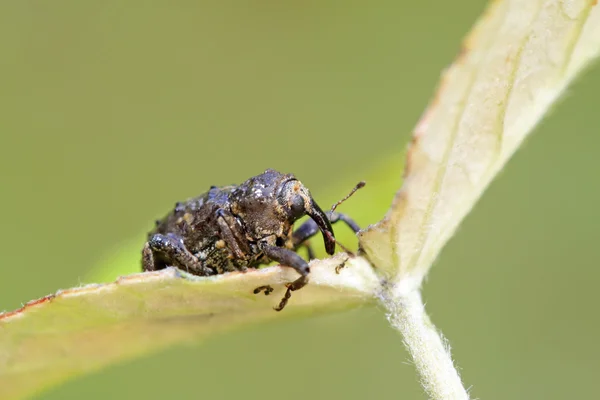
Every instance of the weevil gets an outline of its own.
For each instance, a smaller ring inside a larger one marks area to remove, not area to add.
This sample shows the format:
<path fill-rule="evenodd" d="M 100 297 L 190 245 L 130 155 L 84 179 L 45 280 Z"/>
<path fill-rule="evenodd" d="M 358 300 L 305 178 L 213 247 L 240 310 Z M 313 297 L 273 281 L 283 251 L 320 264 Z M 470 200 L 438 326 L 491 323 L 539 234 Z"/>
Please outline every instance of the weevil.
<path fill-rule="evenodd" d="M 301 275 L 298 279 L 285 285 L 287 289 L 285 295 L 275 310 L 281 312 L 293 292 L 303 287 L 308 283 L 309 264 L 295 252 L 302 247 L 306 248 L 310 259 L 314 258 L 314 253 L 307 240 L 321 231 L 327 254 L 333 255 L 336 243 L 332 223 L 342 221 L 357 233 L 361 228 L 348 216 L 334 211 L 337 204 L 328 212 L 324 212 L 315 201 L 306 187 L 292 174 L 284 174 L 268 168 L 264 173 L 250 178 L 241 184 L 220 187 L 212 186 L 208 192 L 184 202 L 178 202 L 170 213 L 162 219 L 156 221 L 156 226 L 148 235 L 148 239 L 142 251 L 142 267 L 146 272 L 173 266 L 199 276 L 210 276 L 232 271 L 244 271 L 274 261 L 294 269 Z M 311 218 L 293 231 L 294 222 L 307 214 Z M 255 293 L 263 291 L 268 295 L 273 289 L 268 286 L 256 288 Z M 365 184 L 361 182 L 346 198 Z"/>

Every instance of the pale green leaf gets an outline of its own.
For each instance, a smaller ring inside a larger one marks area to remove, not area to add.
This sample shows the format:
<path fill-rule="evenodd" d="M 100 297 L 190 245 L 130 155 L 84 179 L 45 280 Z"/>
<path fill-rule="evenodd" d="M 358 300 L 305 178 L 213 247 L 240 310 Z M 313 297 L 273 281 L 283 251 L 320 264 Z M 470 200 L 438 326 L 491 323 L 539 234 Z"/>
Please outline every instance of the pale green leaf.
<path fill-rule="evenodd" d="M 413 141 L 408 151 L 403 185 L 385 219 L 360 235 L 361 244 L 370 259 L 383 275 L 399 284 L 397 289 L 409 291 L 419 286 L 437 255 L 490 182 L 577 73 L 598 54 L 600 47 L 600 11 L 593 0 L 558 1 L 554 0 L 509 0 L 494 2 L 476 25 L 465 41 L 460 55 L 444 74 L 437 93 L 415 129 Z"/>
<path fill-rule="evenodd" d="M 20 397 L 34 393 L 45 387 L 116 361 L 154 352 L 173 344 L 194 341 L 215 333 L 249 323 L 257 323 L 277 318 L 311 314 L 354 307 L 371 301 L 378 282 L 369 264 L 362 258 L 350 258 L 338 275 L 334 268 L 347 258 L 341 254 L 331 259 L 311 262 L 310 283 L 301 290 L 294 292 L 287 307 L 281 313 L 273 310 L 283 295 L 283 284 L 298 278 L 291 268 L 274 267 L 202 278 L 171 268 L 156 272 L 128 275 L 108 284 L 96 284 L 60 291 L 56 294 L 29 303 L 19 310 L 0 315 L 0 399 Z M 269 284 L 276 290 L 268 296 L 253 293 L 254 288 Z"/>

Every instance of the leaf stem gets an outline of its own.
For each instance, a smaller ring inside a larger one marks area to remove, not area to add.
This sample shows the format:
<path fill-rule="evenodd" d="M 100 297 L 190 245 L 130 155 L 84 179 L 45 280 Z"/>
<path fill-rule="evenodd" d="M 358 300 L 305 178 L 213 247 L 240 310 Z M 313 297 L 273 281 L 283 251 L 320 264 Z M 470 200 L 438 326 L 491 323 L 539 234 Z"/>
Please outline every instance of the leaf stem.
<path fill-rule="evenodd" d="M 388 311 L 388 319 L 391 325 L 402 334 L 405 345 L 412 357 L 420 377 L 421 384 L 431 400 L 468 400 L 469 396 L 461 381 L 459 374 L 453 363 L 448 342 L 434 326 L 426 313 L 419 290 L 413 290 L 408 292 L 392 291 L 387 292 L 381 298 L 382 303 Z"/>

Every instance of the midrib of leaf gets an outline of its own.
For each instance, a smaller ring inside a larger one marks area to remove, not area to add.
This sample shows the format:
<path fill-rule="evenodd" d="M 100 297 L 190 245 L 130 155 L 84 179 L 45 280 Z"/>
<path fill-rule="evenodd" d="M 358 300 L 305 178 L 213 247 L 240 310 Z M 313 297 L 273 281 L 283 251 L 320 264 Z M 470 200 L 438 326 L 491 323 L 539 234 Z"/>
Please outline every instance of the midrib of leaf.
<path fill-rule="evenodd" d="M 573 53 L 583 31 L 584 26 L 588 19 L 592 10 L 592 8 L 598 0 L 588 0 L 587 5 L 584 12 L 582 17 L 579 20 L 571 41 L 570 41 L 566 51 L 568 53 L 567 62 L 564 63 L 561 72 L 561 76 L 566 76 L 568 68 L 571 63 Z M 567 18 L 571 19 L 568 15 L 564 10 L 563 3 L 561 3 L 560 9 L 562 14 Z"/>
<path fill-rule="evenodd" d="M 503 99 L 494 125 L 498 128 L 494 130 L 497 139 L 495 157 L 491 159 L 486 171 L 482 176 L 481 181 L 488 182 L 496 173 L 495 167 L 502 153 L 503 135 L 505 123 L 504 123 L 510 97 L 513 91 L 517 73 L 525 46 L 530 39 L 532 33 L 529 33 L 523 40 L 518 48 L 511 71 L 509 75 L 507 90 Z M 438 241 L 444 241 L 450 231 L 455 227 L 451 225 L 447 225 L 438 237 Z M 426 259 L 428 263 L 433 261 L 438 251 L 436 249 L 442 246 L 433 246 L 433 251 L 426 255 Z M 455 129 L 458 129 L 466 108 L 467 101 L 464 101 L 462 111 L 455 125 Z M 444 167 L 444 175 L 437 190 L 442 186 L 447 171 Z M 472 87 L 481 74 L 478 74 L 471 82 L 470 89 Z M 534 21 L 539 16 L 542 7 L 539 6 Z M 418 264 L 421 260 L 421 253 L 413 266 Z M 472 94 L 469 90 L 467 97 L 471 97 Z M 438 202 L 436 199 L 434 207 Z"/>

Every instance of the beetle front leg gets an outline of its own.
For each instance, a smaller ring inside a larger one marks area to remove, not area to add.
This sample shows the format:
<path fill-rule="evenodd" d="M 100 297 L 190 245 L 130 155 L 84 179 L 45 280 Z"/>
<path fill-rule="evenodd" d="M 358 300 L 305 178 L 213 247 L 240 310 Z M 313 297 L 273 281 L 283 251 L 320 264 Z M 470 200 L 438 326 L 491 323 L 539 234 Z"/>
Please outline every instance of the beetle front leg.
<path fill-rule="evenodd" d="M 333 224 L 340 221 L 344 222 L 354 233 L 358 233 L 360 230 L 360 228 L 356 222 L 346 214 L 334 212 L 327 212 L 327 215 L 330 220 L 331 223 Z"/>
<path fill-rule="evenodd" d="M 228 246 L 236 258 L 242 259 L 251 252 L 247 241 L 244 237 L 244 234 L 241 227 L 237 222 L 233 214 L 220 208 L 217 212 L 217 222 L 221 234 L 221 238 L 228 244 Z"/>
<path fill-rule="evenodd" d="M 152 271 L 162 269 L 168 266 L 176 266 L 201 276 L 213 275 L 215 271 L 205 266 L 191 253 L 187 249 L 180 239 L 171 235 L 154 234 L 144 247 L 142 261 L 144 271 Z"/>
<path fill-rule="evenodd" d="M 306 240 L 300 245 L 305 248 L 306 248 L 309 261 L 310 261 L 316 258 L 313 247 L 312 246 L 308 240 Z"/>
<path fill-rule="evenodd" d="M 309 282 L 307 277 L 310 271 L 308 263 L 297 254 L 289 249 L 273 246 L 264 246 L 263 251 L 266 257 L 283 265 L 294 268 L 301 276 L 301 277 L 294 281 L 286 284 L 286 292 L 279 305 L 273 309 L 280 312 L 286 305 L 291 296 L 291 292 L 298 290 L 305 286 Z"/>

